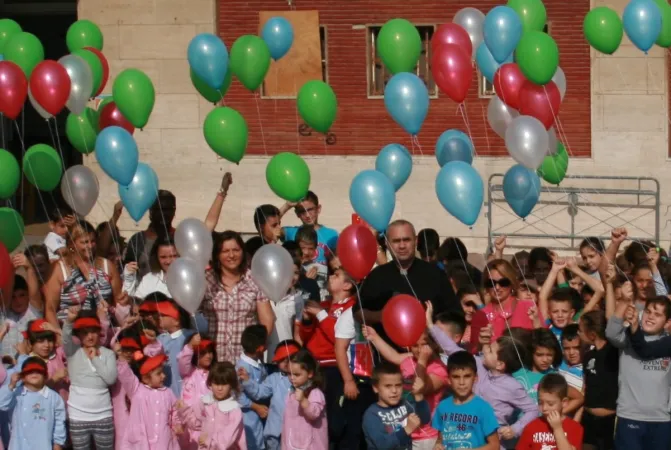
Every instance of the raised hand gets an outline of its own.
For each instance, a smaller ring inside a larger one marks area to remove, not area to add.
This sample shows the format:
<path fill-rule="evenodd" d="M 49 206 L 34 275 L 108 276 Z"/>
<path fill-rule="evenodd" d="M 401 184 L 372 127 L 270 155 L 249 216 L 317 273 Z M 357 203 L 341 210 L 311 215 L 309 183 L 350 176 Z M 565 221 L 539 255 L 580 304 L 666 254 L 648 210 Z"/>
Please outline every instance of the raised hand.
<path fill-rule="evenodd" d="M 617 228 L 611 231 L 611 240 L 613 243 L 620 244 L 626 240 L 628 236 L 628 232 L 626 228 Z"/>

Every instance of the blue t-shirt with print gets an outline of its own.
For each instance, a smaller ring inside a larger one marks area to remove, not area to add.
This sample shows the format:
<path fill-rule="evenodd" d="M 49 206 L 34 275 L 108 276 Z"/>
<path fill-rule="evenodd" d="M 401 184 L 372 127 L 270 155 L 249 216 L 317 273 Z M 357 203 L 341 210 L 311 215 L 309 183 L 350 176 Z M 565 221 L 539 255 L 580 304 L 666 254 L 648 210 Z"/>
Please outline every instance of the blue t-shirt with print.
<path fill-rule="evenodd" d="M 456 405 L 452 396 L 440 402 L 433 415 L 432 427 L 440 433 L 443 445 L 446 450 L 477 448 L 484 446 L 487 442 L 487 437 L 496 432 L 499 426 L 492 406 L 476 394 L 472 399 L 463 404 Z"/>
<path fill-rule="evenodd" d="M 324 264 L 328 264 L 327 255 L 331 255 L 335 254 L 338 237 L 338 232 L 335 230 L 321 225 L 316 230 L 318 240 L 317 253 L 313 259 L 314 262 Z M 286 242 L 287 241 L 294 241 L 298 230 L 301 227 L 291 226 L 289 227 L 283 227 Z"/>
<path fill-rule="evenodd" d="M 526 391 L 529 396 L 536 403 L 538 403 L 538 386 L 541 380 L 547 373 L 551 373 L 556 372 L 552 369 L 544 373 L 531 371 L 523 367 L 517 371 L 513 373 L 513 377 L 522 384 Z"/>

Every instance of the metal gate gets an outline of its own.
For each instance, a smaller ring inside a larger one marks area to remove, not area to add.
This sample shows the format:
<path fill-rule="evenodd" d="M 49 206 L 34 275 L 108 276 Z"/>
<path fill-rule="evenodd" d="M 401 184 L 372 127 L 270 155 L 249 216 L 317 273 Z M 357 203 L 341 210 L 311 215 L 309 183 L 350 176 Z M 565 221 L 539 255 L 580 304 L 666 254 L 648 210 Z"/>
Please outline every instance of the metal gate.
<path fill-rule="evenodd" d="M 648 240 L 659 243 L 660 231 L 660 186 L 657 179 L 648 177 L 566 176 L 560 186 L 542 186 L 540 200 L 526 220 L 520 219 L 507 204 L 503 195 L 503 174 L 493 174 L 488 181 L 488 200 L 487 211 L 489 244 L 498 236 L 507 235 L 509 248 L 524 249 L 539 246 L 562 251 L 576 250 L 583 238 L 591 236 L 609 238 L 611 229 L 619 227 L 628 227 L 630 239 L 635 241 Z"/>

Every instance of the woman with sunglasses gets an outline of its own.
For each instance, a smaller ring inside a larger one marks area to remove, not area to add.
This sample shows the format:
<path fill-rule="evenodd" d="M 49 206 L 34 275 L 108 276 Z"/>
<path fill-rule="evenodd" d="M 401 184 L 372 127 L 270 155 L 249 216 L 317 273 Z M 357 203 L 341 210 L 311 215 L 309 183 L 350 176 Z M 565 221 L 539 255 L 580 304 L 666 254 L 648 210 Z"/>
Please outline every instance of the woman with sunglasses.
<path fill-rule="evenodd" d="M 492 326 L 492 339 L 498 339 L 509 328 L 521 328 L 530 330 L 534 328 L 532 319 L 537 312 L 536 306 L 533 301 L 521 300 L 516 297 L 518 290 L 518 285 L 516 272 L 510 263 L 500 258 L 489 262 L 483 272 L 483 285 L 491 301 L 474 314 L 471 323 L 471 336 L 475 337 L 479 336 L 480 330 L 488 325 Z M 474 343 L 471 350 L 476 353 L 478 339 L 472 339 Z M 544 318 L 540 318 L 541 323 Z"/>

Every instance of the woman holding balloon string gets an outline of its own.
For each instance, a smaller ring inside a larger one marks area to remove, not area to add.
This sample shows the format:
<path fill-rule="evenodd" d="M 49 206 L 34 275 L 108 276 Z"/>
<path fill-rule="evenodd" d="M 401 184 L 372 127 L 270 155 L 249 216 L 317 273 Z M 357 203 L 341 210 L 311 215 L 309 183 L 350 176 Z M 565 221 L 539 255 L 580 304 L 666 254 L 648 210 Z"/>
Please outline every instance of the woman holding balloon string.
<path fill-rule="evenodd" d="M 179 256 L 175 247 L 174 241 L 168 236 L 164 236 L 157 239 L 151 249 L 149 256 L 150 271 L 138 282 L 137 275 L 138 266 L 137 262 L 129 262 L 124 269 L 124 280 L 123 289 L 128 295 L 144 299 L 149 294 L 153 292 L 160 292 L 170 297 L 172 297 L 168 289 L 165 279 L 168 269 L 174 260 Z"/>
<path fill-rule="evenodd" d="M 215 236 L 211 264 L 211 268 L 206 271 L 206 287 L 201 309 L 209 324 L 209 335 L 214 337 L 218 361 L 235 361 L 242 352 L 241 341 L 242 332 L 247 326 L 258 323 L 262 324 L 270 334 L 273 330 L 275 317 L 270 302 L 253 280 L 248 265 L 244 250 L 244 243 L 239 233 L 232 231 L 226 231 Z"/>

